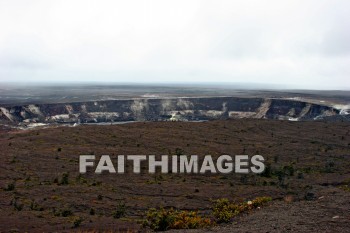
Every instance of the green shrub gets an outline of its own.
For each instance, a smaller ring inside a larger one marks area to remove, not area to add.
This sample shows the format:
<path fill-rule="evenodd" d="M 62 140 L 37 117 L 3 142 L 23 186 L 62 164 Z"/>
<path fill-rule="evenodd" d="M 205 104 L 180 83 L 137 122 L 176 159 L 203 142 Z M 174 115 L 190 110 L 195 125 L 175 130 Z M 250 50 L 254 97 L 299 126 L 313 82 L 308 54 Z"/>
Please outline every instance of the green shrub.
<path fill-rule="evenodd" d="M 67 173 L 63 173 L 62 176 L 62 178 L 59 184 L 62 185 L 68 185 L 69 183 L 69 174 Z"/>
<path fill-rule="evenodd" d="M 119 204 L 118 202 L 118 204 L 115 211 L 113 213 L 113 217 L 116 218 L 120 218 L 124 216 L 125 216 L 126 212 L 126 207 L 125 203 L 120 202 Z"/>
<path fill-rule="evenodd" d="M 300 172 L 297 174 L 297 178 L 300 179 L 304 179 L 304 174 Z"/>
<path fill-rule="evenodd" d="M 179 156 L 184 154 L 184 150 L 180 149 L 181 148 L 176 148 L 175 151 L 175 155 Z"/>
<path fill-rule="evenodd" d="M 89 212 L 90 215 L 95 215 L 95 211 L 92 207 Z"/>
<path fill-rule="evenodd" d="M 231 221 L 234 216 L 238 214 L 237 210 L 237 206 L 232 203 L 226 198 L 222 198 L 215 201 L 212 209 L 213 211 L 213 215 L 215 218 L 217 223 L 226 223 Z"/>
<path fill-rule="evenodd" d="M 272 198 L 270 197 L 259 197 L 255 198 L 252 202 L 253 207 L 255 208 L 259 207 L 268 202 L 272 201 Z"/>
<path fill-rule="evenodd" d="M 267 202 L 272 201 L 271 197 L 257 197 L 257 198 L 251 201 L 245 202 L 238 204 L 231 202 L 227 199 L 225 198 L 219 199 L 215 201 L 212 209 L 213 211 L 213 215 L 215 218 L 217 223 L 227 223 L 232 221 L 233 217 L 234 217 L 239 214 L 256 208 L 261 206 Z"/>
<path fill-rule="evenodd" d="M 343 185 L 339 187 L 345 191 L 350 192 L 350 186 L 348 185 Z"/>
<path fill-rule="evenodd" d="M 272 169 L 271 164 L 268 163 L 268 165 L 267 163 L 264 170 L 261 174 L 260 172 L 260 176 L 269 178 L 270 177 L 272 176 Z"/>
<path fill-rule="evenodd" d="M 143 224 L 145 227 L 149 227 L 153 230 L 158 231 L 163 231 L 171 229 L 192 229 L 208 227 L 215 225 L 217 223 L 226 223 L 231 222 L 234 217 L 241 213 L 255 209 L 272 200 L 271 197 L 258 197 L 250 201 L 244 202 L 237 204 L 228 200 L 229 199 L 224 198 L 213 201 L 212 214 L 214 216 L 207 217 L 201 216 L 195 211 L 182 211 L 171 209 L 163 209 L 165 208 L 155 209 L 153 208 L 148 210 L 146 214 L 146 219 Z"/>
<path fill-rule="evenodd" d="M 11 205 L 13 205 L 15 210 L 20 211 L 23 209 L 24 205 L 19 203 L 18 202 L 18 197 L 16 197 L 11 201 Z"/>
<path fill-rule="evenodd" d="M 327 161 L 325 165 L 324 172 L 327 173 L 333 173 L 335 169 L 335 162 L 330 160 L 331 161 Z"/>
<path fill-rule="evenodd" d="M 8 184 L 6 188 L 3 189 L 6 191 L 13 191 L 15 188 L 15 183 L 14 182 L 9 184 Z"/>
<path fill-rule="evenodd" d="M 283 169 L 284 173 L 289 176 L 294 176 L 294 167 L 291 165 L 286 165 L 288 166 L 284 166 Z"/>
<path fill-rule="evenodd" d="M 84 219 L 79 216 L 75 216 L 77 217 L 73 217 L 72 224 L 73 222 L 73 228 L 76 228 L 80 226 L 83 221 L 83 220 Z"/>
<path fill-rule="evenodd" d="M 42 206 L 41 208 L 37 202 L 34 201 L 36 200 L 32 200 L 30 205 L 30 209 L 34 211 L 43 211 L 44 209 Z"/>
<path fill-rule="evenodd" d="M 73 215 L 72 211 L 68 209 L 64 209 L 63 211 L 62 209 L 61 216 L 63 217 L 67 217 Z"/>
<path fill-rule="evenodd" d="M 64 217 L 68 217 L 73 215 L 73 213 L 70 209 L 66 207 L 66 208 L 59 210 L 56 211 L 55 207 L 53 210 L 54 217 L 55 216 L 60 217 L 58 216 Z"/>
<path fill-rule="evenodd" d="M 143 225 L 151 228 L 156 231 L 164 231 L 170 229 L 193 229 L 207 227 L 213 225 L 213 222 L 208 218 L 204 218 L 198 215 L 198 213 L 194 211 L 179 211 L 171 209 L 167 210 L 163 208 L 159 209 L 150 209 L 147 213 L 147 218 Z"/>

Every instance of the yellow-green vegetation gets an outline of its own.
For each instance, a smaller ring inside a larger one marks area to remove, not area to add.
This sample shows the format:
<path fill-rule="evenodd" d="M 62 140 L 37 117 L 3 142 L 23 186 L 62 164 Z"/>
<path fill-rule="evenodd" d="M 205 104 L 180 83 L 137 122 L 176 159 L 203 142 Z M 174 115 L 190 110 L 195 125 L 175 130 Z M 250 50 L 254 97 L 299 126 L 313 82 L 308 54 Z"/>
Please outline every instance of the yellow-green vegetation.
<path fill-rule="evenodd" d="M 197 211 L 182 211 L 171 209 L 166 209 L 162 208 L 158 209 L 151 208 L 147 213 L 147 218 L 144 222 L 143 225 L 152 229 L 156 231 L 164 231 L 170 229 L 192 229 L 208 227 L 215 225 L 217 223 L 226 223 L 231 222 L 234 217 L 239 214 L 245 212 L 255 209 L 272 200 L 272 197 L 257 197 L 251 201 L 243 202 L 238 204 L 230 201 L 228 199 L 224 198 L 213 201 L 212 215 L 207 216 L 203 216 L 199 215 Z"/>
<path fill-rule="evenodd" d="M 79 216 L 73 216 L 71 219 L 72 224 L 72 228 L 76 228 L 80 226 L 83 221 L 83 220 L 84 219 Z"/>
<path fill-rule="evenodd" d="M 345 179 L 342 183 L 342 184 L 338 186 L 339 188 L 345 191 L 350 192 L 350 179 L 348 178 L 349 179 Z"/>
<path fill-rule="evenodd" d="M 120 218 L 124 216 L 125 216 L 126 212 L 126 207 L 125 203 L 120 202 L 120 204 L 119 202 L 116 209 L 113 213 L 113 217 L 116 218 Z"/>
<path fill-rule="evenodd" d="M 343 186 L 338 186 L 343 190 L 349 192 L 350 192 L 350 186 L 348 185 L 341 185 Z"/>
<path fill-rule="evenodd" d="M 213 215 L 215 218 L 217 223 L 227 223 L 231 221 L 232 221 L 233 217 L 239 214 L 256 208 L 261 206 L 266 203 L 272 200 L 272 198 L 270 197 L 258 197 L 250 201 L 239 203 L 230 202 L 228 199 L 224 198 L 214 201 L 214 205 L 212 209 L 213 211 Z"/>
<path fill-rule="evenodd" d="M 193 211 L 180 211 L 172 209 L 167 210 L 163 208 L 158 210 L 153 208 L 147 212 L 147 218 L 143 225 L 151 228 L 156 231 L 164 231 L 170 229 L 192 229 L 208 227 L 213 225 L 213 221 L 207 218 L 200 216 L 197 212 Z"/>

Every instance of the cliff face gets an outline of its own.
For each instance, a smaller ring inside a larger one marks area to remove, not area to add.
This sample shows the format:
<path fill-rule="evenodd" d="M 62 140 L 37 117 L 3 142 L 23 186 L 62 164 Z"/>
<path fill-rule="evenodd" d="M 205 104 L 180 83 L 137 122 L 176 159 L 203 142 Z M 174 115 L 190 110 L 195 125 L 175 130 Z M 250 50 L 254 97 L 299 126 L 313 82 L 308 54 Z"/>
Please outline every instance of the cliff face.
<path fill-rule="evenodd" d="M 122 100 L 115 100 L 88 102 L 65 103 L 49 104 L 28 105 L 8 107 L 0 107 L 0 122 L 17 124 L 22 123 L 72 123 L 126 121 L 154 121 L 177 120 L 187 121 L 188 120 L 202 120 L 236 118 L 260 118 L 275 119 L 298 120 L 312 120 L 312 119 L 338 115 L 339 111 L 331 107 L 291 100 L 275 99 L 253 98 L 221 97 L 212 97 L 210 98 L 185 98 L 163 99 L 144 99 Z"/>

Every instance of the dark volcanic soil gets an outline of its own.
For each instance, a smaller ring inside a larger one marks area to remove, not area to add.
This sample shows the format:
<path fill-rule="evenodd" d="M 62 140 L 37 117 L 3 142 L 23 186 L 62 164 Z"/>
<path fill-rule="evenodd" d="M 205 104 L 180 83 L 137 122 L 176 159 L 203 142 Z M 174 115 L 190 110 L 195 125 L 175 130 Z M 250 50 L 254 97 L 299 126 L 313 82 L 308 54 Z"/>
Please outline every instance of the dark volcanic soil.
<path fill-rule="evenodd" d="M 141 228 L 139 223 L 144 217 L 145 211 L 152 207 L 171 207 L 187 210 L 197 210 L 204 214 L 210 213 L 211 199 L 226 198 L 236 201 L 246 201 L 258 196 L 270 196 L 274 199 L 270 204 L 248 214 L 241 215 L 235 219 L 233 224 L 216 226 L 211 229 L 193 230 L 200 232 L 208 231 L 225 232 L 350 232 L 350 196 L 349 192 L 350 174 L 350 123 L 304 122 L 295 122 L 264 120 L 229 120 L 205 122 L 154 122 L 107 126 L 91 126 L 63 127 L 22 131 L 1 130 L 0 139 L 0 232 L 19 231 L 40 232 L 98 231 L 127 231 L 150 230 Z M 244 154 L 251 155 L 260 154 L 264 156 L 271 171 L 267 176 L 231 174 L 226 175 L 216 174 L 195 175 L 163 174 L 150 175 L 144 172 L 140 174 L 94 174 L 91 169 L 87 174 L 79 175 L 79 166 L 78 159 L 81 154 L 109 155 L 156 154 L 154 155 L 173 154 L 181 150 L 185 155 L 195 154 L 202 156 L 210 154 L 216 157 L 223 154 L 234 155 Z M 126 216 L 120 219 L 112 218 L 119 203 L 126 203 Z M 79 217 L 83 220 L 78 228 L 72 228 L 75 220 Z M 62 185 L 66 173 L 69 181 Z M 67 213 L 65 217 L 58 213 Z"/>

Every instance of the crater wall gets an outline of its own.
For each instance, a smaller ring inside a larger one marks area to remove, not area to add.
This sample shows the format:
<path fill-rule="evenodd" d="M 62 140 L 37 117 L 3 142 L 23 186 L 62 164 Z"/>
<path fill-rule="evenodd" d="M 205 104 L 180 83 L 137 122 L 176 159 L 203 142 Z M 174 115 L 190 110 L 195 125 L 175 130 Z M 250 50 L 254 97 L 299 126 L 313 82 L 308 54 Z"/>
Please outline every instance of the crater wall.
<path fill-rule="evenodd" d="M 45 123 L 81 123 L 104 122 L 129 121 L 191 121 L 234 118 L 259 118 L 289 120 L 310 120 L 339 115 L 339 110 L 335 109 L 331 107 L 293 100 L 261 98 L 216 97 L 207 97 L 205 98 L 190 98 L 146 99 L 114 100 L 83 102 L 27 105 L 0 107 L 0 122 L 10 124 Z"/>

